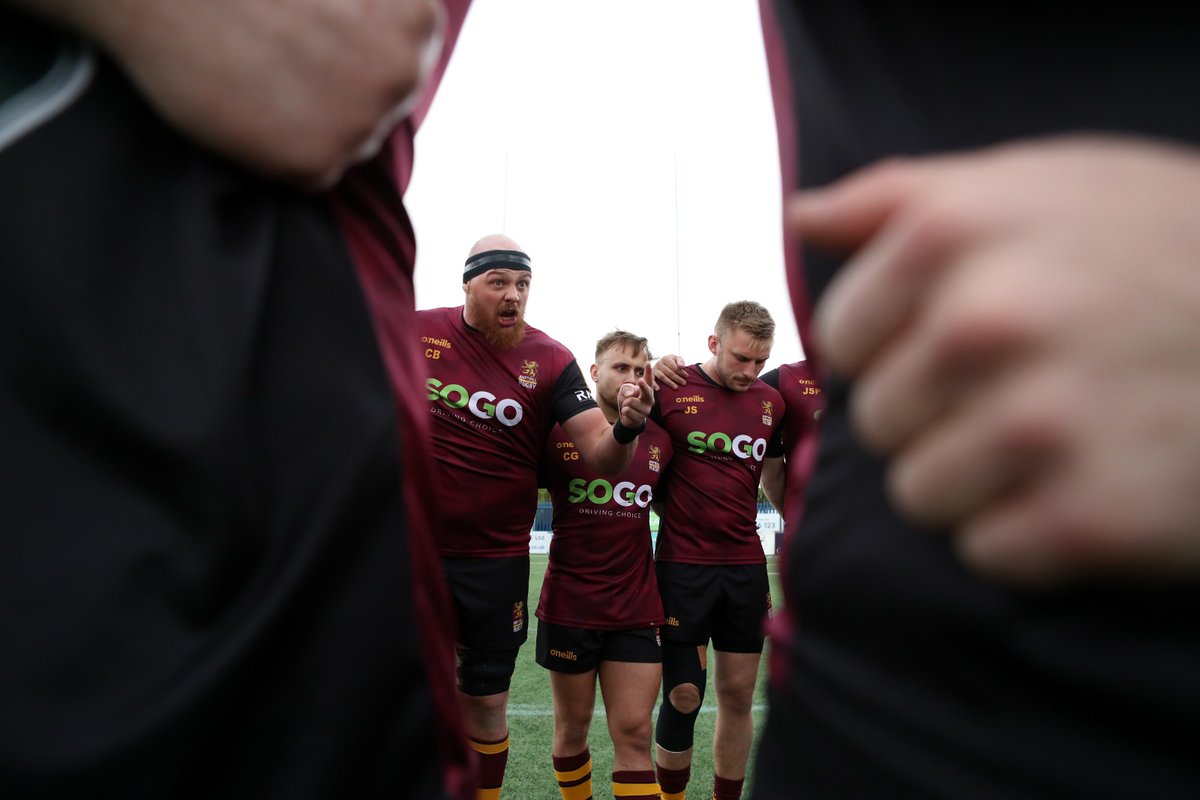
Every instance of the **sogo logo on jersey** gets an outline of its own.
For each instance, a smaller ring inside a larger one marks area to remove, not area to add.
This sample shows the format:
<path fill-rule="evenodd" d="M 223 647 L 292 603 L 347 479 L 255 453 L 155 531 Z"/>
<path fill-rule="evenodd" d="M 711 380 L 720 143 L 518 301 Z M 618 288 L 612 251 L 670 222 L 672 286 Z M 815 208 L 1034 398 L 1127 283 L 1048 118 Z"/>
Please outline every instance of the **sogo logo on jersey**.
<path fill-rule="evenodd" d="M 731 454 L 742 459 L 752 458 L 756 461 L 762 461 L 765 456 L 767 445 L 766 439 L 761 438 L 755 439 L 745 434 L 741 434 L 731 438 L 728 434 L 718 432 L 710 435 L 702 431 L 693 431 L 686 436 L 689 446 L 688 451 L 699 454 L 710 452 L 722 454 Z"/>
<path fill-rule="evenodd" d="M 523 408 L 517 400 L 509 399 L 498 400 L 494 394 L 484 391 L 469 393 L 466 388 L 458 384 L 443 385 L 437 378 L 427 378 L 428 399 L 435 402 L 440 400 L 449 408 L 457 410 L 465 408 L 480 419 L 495 419 L 505 426 L 511 427 L 520 423 L 523 417 Z"/>
<path fill-rule="evenodd" d="M 633 482 L 625 481 L 620 482 L 614 486 L 604 479 L 596 479 L 590 482 L 581 478 L 570 480 L 568 500 L 572 503 L 579 503 L 587 500 L 597 505 L 604 505 L 611 499 L 621 506 L 629 507 L 635 504 L 642 508 L 647 507 L 652 500 L 652 488 L 647 485 L 635 486 Z"/>

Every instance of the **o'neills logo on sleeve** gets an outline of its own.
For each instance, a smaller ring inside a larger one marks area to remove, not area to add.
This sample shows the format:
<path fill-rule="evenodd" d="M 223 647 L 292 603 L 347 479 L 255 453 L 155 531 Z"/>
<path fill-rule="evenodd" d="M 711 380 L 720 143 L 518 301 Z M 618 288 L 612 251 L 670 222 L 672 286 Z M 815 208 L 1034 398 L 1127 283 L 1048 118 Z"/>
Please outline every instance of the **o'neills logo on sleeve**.
<path fill-rule="evenodd" d="M 517 377 L 520 385 L 527 389 L 536 389 L 539 365 L 536 361 L 529 360 L 525 360 Z"/>
<path fill-rule="evenodd" d="M 648 467 L 650 471 L 657 473 L 661 471 L 661 447 L 654 445 L 648 446 L 648 457 L 649 455 Z"/>
<path fill-rule="evenodd" d="M 771 426 L 773 422 L 773 403 L 770 401 L 763 401 L 762 406 L 762 421 L 764 425 Z"/>

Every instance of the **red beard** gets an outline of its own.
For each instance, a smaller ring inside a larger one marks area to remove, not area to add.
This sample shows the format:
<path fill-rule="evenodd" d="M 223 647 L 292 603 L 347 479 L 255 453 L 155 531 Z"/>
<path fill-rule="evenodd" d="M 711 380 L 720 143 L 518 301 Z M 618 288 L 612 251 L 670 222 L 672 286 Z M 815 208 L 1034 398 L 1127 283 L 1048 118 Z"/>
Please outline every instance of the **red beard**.
<path fill-rule="evenodd" d="M 489 344 L 500 350 L 511 349 L 521 342 L 525 334 L 525 323 L 521 310 L 517 310 L 516 324 L 508 327 L 501 326 L 492 312 L 487 311 L 469 297 L 467 301 L 471 315 L 476 321 L 474 326 L 482 333 Z"/>
<path fill-rule="evenodd" d="M 511 349 L 521 342 L 525 334 L 525 323 L 523 319 L 519 320 L 516 324 L 510 327 L 502 327 L 493 320 L 489 318 L 480 328 L 486 340 L 494 347 L 501 350 Z"/>

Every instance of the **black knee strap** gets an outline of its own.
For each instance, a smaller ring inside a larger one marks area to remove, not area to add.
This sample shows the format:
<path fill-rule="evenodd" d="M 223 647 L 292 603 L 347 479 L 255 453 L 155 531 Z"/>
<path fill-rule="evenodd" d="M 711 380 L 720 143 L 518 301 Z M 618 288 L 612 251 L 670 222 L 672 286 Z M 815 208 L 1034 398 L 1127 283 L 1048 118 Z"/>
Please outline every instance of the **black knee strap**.
<path fill-rule="evenodd" d="M 499 694 L 508 691 L 517 658 L 518 648 L 507 650 L 492 650 L 462 649 L 458 650 L 457 667 L 458 688 L 462 693 L 473 696 L 485 696 Z"/>
<path fill-rule="evenodd" d="M 656 725 L 656 743 L 667 751 L 682 752 L 692 747 L 694 739 L 694 728 L 705 693 L 707 672 L 701 665 L 697 646 L 663 642 L 663 698 Z M 684 684 L 696 685 L 699 697 L 697 707 L 689 713 L 682 713 L 671 703 L 670 694 L 675 688 Z"/>

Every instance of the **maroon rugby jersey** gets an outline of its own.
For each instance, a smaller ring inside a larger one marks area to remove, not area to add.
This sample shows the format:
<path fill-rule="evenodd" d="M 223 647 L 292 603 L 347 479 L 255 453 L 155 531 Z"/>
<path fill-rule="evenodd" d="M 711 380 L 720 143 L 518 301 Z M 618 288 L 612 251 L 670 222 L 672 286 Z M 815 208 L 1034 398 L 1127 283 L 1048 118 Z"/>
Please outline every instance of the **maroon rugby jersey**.
<path fill-rule="evenodd" d="M 688 383 L 673 390 L 661 384 L 651 417 L 668 431 L 675 450 L 656 556 L 661 561 L 700 564 L 741 564 L 766 563 L 756 526 L 758 489 L 764 457 L 783 455 L 778 433 L 786 409 L 781 392 L 759 380 L 743 393 L 716 384 L 695 364 L 688 367 Z"/>
<path fill-rule="evenodd" d="M 814 373 L 806 360 L 786 364 L 761 376 L 762 381 L 780 390 L 788 410 L 781 428 L 782 441 L 788 458 L 784 517 L 795 527 L 803 513 L 805 488 L 815 466 L 818 421 L 823 407 L 823 397 Z"/>
<path fill-rule="evenodd" d="M 442 500 L 439 545 L 444 556 L 503 557 L 527 554 L 537 500 L 537 468 L 552 426 L 596 405 L 570 350 L 541 331 L 528 325 L 522 342 L 509 350 L 498 350 L 486 341 L 482 333 L 464 323 L 462 306 L 419 311 L 417 328 L 424 359 L 421 390 L 427 400 L 433 435 L 434 497 Z"/>
<path fill-rule="evenodd" d="M 655 423 L 648 423 L 629 466 L 618 477 L 602 478 L 586 466 L 560 425 L 555 427 L 546 448 L 541 475 L 553 498 L 554 510 L 550 556 L 536 614 L 539 619 L 556 624 L 589 629 L 622 630 L 660 625 L 665 620 L 654 571 L 649 524 L 649 506 L 653 493 L 671 459 L 673 449 L 668 435 Z"/>

